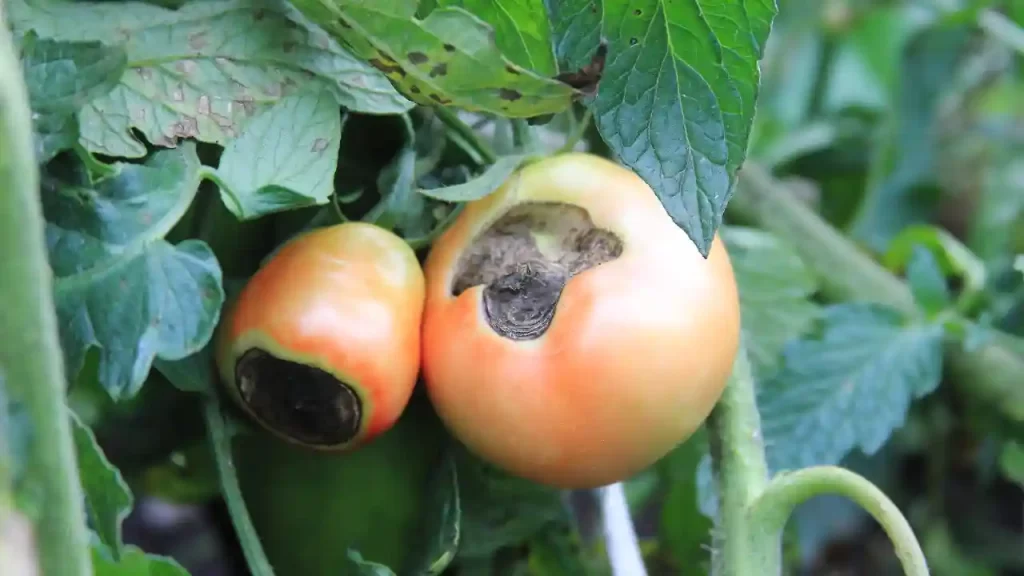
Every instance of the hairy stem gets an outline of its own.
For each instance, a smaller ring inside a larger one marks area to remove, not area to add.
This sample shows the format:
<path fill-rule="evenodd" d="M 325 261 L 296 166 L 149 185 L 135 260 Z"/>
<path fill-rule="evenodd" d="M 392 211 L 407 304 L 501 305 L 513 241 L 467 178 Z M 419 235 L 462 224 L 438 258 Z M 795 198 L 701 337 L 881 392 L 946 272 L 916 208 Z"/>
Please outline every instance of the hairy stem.
<path fill-rule="evenodd" d="M 740 174 L 738 192 L 730 202 L 727 214 L 739 220 L 753 224 L 788 242 L 817 275 L 824 295 L 832 301 L 871 301 L 892 307 L 910 318 L 918 315 L 919 311 L 909 287 L 794 196 L 786 186 L 776 180 L 763 168 L 752 162 L 747 162 Z M 989 404 L 999 413 L 1017 422 L 1024 421 L 1024 386 L 1020 385 L 1020 375 L 1024 373 L 1024 341 L 994 330 L 993 337 L 978 347 L 966 349 L 958 337 L 951 334 L 947 341 L 946 357 L 955 382 L 963 394 Z"/>
<path fill-rule="evenodd" d="M 896 553 L 907 576 L 928 576 L 929 572 L 924 554 L 909 524 L 896 505 L 876 486 L 858 474 L 842 468 L 833 466 L 818 466 L 777 475 L 750 509 L 750 524 L 758 531 L 764 533 L 777 533 L 781 532 L 793 511 L 798 505 L 816 496 L 830 494 L 845 496 L 865 509 L 882 527 L 894 545 Z"/>
<path fill-rule="evenodd" d="M 83 496 L 65 402 L 65 375 L 54 305 L 54 287 L 44 239 L 44 222 L 39 195 L 39 174 L 35 159 L 30 106 L 13 40 L 0 9 L 0 178 L 0 260 L 3 264 L 3 280 L 0 284 L 0 333 L 4 336 L 0 349 L 0 365 L 10 398 L 23 404 L 34 428 L 28 471 L 41 492 L 40 513 L 35 525 L 41 569 L 48 576 L 83 576 L 91 573 Z"/>
<path fill-rule="evenodd" d="M 646 576 L 646 570 L 640 550 L 623 486 L 621 483 L 616 483 L 598 490 L 601 506 L 605 545 L 613 576 Z"/>
<path fill-rule="evenodd" d="M 768 484 L 768 473 L 760 427 L 760 417 L 756 404 L 753 375 L 744 344 L 738 352 L 729 382 L 721 398 L 707 420 L 709 442 L 718 501 L 718 511 L 713 541 L 713 573 L 717 576 L 775 576 L 781 574 L 781 532 L 759 532 L 750 524 L 748 516 L 750 507 Z"/>
<path fill-rule="evenodd" d="M 209 439 L 215 460 L 223 497 L 250 572 L 254 576 L 273 576 L 274 572 L 264 552 L 258 535 L 247 509 L 238 480 L 232 454 L 231 436 L 226 428 L 218 399 L 214 395 L 204 401 L 205 406 L 204 410 Z"/>

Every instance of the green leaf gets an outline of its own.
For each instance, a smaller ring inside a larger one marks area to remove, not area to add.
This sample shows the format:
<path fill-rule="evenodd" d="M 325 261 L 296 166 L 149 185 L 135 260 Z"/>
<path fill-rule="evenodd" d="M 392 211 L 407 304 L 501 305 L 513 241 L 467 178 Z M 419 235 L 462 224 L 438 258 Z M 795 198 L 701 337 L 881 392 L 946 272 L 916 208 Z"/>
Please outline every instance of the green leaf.
<path fill-rule="evenodd" d="M 870 303 L 853 303 L 826 307 L 819 334 L 789 343 L 780 373 L 758 386 L 758 401 L 769 464 L 772 472 L 808 466 L 836 464 L 856 447 L 868 455 L 875 453 L 904 421 L 911 402 L 933 391 L 941 378 L 943 330 L 939 325 L 904 325 L 898 312 Z"/>
<path fill-rule="evenodd" d="M 170 558 L 148 554 L 135 546 L 126 546 L 123 554 L 119 560 L 111 559 L 101 546 L 94 543 L 92 547 L 92 566 L 94 576 L 189 576 L 188 572 L 177 562 Z"/>
<path fill-rule="evenodd" d="M 52 175 L 44 179 L 43 203 L 50 262 L 56 277 L 55 292 L 62 346 L 71 379 L 79 372 L 89 348 L 99 348 L 98 378 L 114 400 L 133 395 L 144 382 L 154 358 L 181 359 L 200 350 L 210 340 L 224 300 L 220 269 L 210 249 L 202 241 L 188 240 L 174 247 L 162 239 L 190 205 L 198 184 L 198 160 L 191 142 L 178 149 L 155 153 L 144 165 L 114 164 L 116 175 L 92 186 L 80 175 L 58 179 Z"/>
<path fill-rule="evenodd" d="M 975 211 L 971 221 L 968 242 L 981 258 L 988 261 L 1000 258 L 1007 252 L 1024 251 L 1024 196 L 1020 190 L 1020 182 L 1024 180 L 1024 159 L 1016 147 L 1000 147 L 992 152 L 995 157 L 984 178 Z M 1014 102 L 1019 102 L 1022 90 L 1014 93 Z M 1000 122 L 1014 123 L 1001 118 Z"/>
<path fill-rule="evenodd" d="M 816 278 L 792 247 L 769 233 L 750 228 L 731 226 L 722 229 L 721 237 L 728 249 L 739 291 L 743 332 L 755 375 L 768 376 L 776 370 L 783 347 L 790 340 L 804 333 L 820 313 L 820 308 L 809 299 L 818 289 Z"/>
<path fill-rule="evenodd" d="M 98 444 L 95 435 L 74 413 L 69 411 L 77 461 L 89 518 L 100 540 L 111 552 L 114 560 L 121 560 L 126 551 L 122 540 L 122 523 L 131 511 L 134 501 L 131 491 L 118 470 L 107 458 Z"/>
<path fill-rule="evenodd" d="M 354 550 L 348 550 L 348 557 L 358 568 L 360 576 L 395 576 L 395 574 L 390 568 L 383 564 L 365 560 L 359 552 Z"/>
<path fill-rule="evenodd" d="M 23 72 L 34 114 L 33 118 L 36 140 L 36 154 L 40 163 L 46 163 L 59 152 L 74 145 L 79 135 L 76 112 L 89 101 L 107 94 L 116 86 L 127 66 L 127 56 L 120 47 L 109 47 L 97 42 L 61 42 L 48 39 L 40 39 L 34 31 L 30 31 L 22 37 L 20 49 Z"/>
<path fill-rule="evenodd" d="M 439 0 L 437 4 L 441 7 L 455 6 L 463 8 L 488 23 L 495 30 L 496 42 L 499 48 L 508 59 L 522 67 L 547 76 L 554 76 L 557 72 L 551 42 L 551 32 L 543 0 Z"/>
<path fill-rule="evenodd" d="M 758 92 L 759 78 L 758 64 L 776 8 L 769 0 L 689 0 L 674 2 L 667 0 L 643 0 L 636 2 L 603 2 L 603 6 L 590 0 L 549 2 L 559 55 L 568 55 L 573 65 L 580 66 L 579 55 L 593 52 L 594 46 L 584 47 L 598 35 L 608 40 L 606 63 L 598 93 L 592 105 L 599 132 L 616 156 L 649 183 L 676 223 L 685 230 L 702 254 L 706 255 L 732 192 L 736 172 L 744 160 Z"/>
<path fill-rule="evenodd" d="M 482 173 L 476 177 L 464 183 L 433 189 L 419 189 L 420 193 L 431 198 L 447 202 L 469 202 L 480 199 L 494 192 L 511 177 L 516 170 L 531 159 L 531 155 L 512 155 L 500 157 Z"/>
<path fill-rule="evenodd" d="M 935 255 L 929 249 L 916 245 L 907 266 L 906 276 L 915 299 L 929 317 L 933 317 L 951 304 L 951 295 L 944 276 Z"/>
<path fill-rule="evenodd" d="M 65 41 L 98 41 L 125 49 L 129 69 L 111 93 L 93 100 L 80 112 L 82 143 L 91 151 L 117 156 L 142 157 L 147 150 L 129 131 L 136 128 L 155 146 L 172 146 L 183 137 L 223 145 L 240 133 L 250 118 L 298 88 L 318 86 L 330 91 L 340 105 L 356 112 L 379 114 L 401 113 L 413 107 L 380 72 L 341 48 L 338 43 L 283 0 L 220 0 L 188 3 L 176 11 L 141 2 L 85 2 L 12 0 L 9 4 L 14 29 L 35 29 L 40 36 Z"/>
<path fill-rule="evenodd" d="M 956 238 L 953 234 L 937 226 L 926 224 L 909 226 L 894 237 L 883 257 L 884 265 L 897 272 L 907 266 L 918 248 L 926 248 L 936 260 L 940 273 L 947 276 L 957 276 L 962 277 L 965 291 L 984 291 L 987 281 L 987 274 L 984 263 Z"/>
<path fill-rule="evenodd" d="M 528 541 L 529 553 L 527 573 L 533 576 L 603 576 L 611 574 L 604 553 L 596 548 L 585 549 L 580 535 L 566 513 L 562 519 L 547 523 L 534 537 Z"/>
<path fill-rule="evenodd" d="M 197 392 L 207 394 L 215 393 L 216 380 L 217 376 L 214 371 L 214 359 L 212 342 L 197 352 L 179 360 L 166 360 L 156 359 L 153 365 L 171 384 L 180 390 L 187 392 Z"/>
<path fill-rule="evenodd" d="M 889 127 L 890 134 L 877 161 L 883 164 L 873 167 L 875 175 L 851 230 L 854 237 L 877 251 L 883 251 L 891 239 L 907 226 L 930 221 L 940 196 L 926 185 L 934 183 L 937 133 L 936 117 L 941 99 L 957 72 L 957 64 L 972 32 L 972 25 L 933 27 L 917 34 L 907 45 L 902 60 L 900 82 L 895 92 Z"/>
<path fill-rule="evenodd" d="M 238 137 L 227 144 L 221 157 L 217 173 L 224 203 L 239 220 L 252 220 L 274 212 L 327 203 L 333 191 L 342 127 L 341 115 L 336 101 L 325 88 L 319 86 L 301 91 L 281 99 L 275 105 L 253 118 Z"/>
<path fill-rule="evenodd" d="M 534 535 L 547 523 L 558 518 L 563 512 L 560 491 L 509 475 L 473 455 L 460 446 L 456 446 L 455 459 L 458 475 L 461 512 L 459 559 L 486 557 L 503 547 L 520 543 Z"/>
<path fill-rule="evenodd" d="M 391 163 L 380 174 L 377 183 L 382 199 L 364 219 L 387 229 L 396 229 L 406 236 L 419 236 L 430 230 L 427 220 L 427 206 L 426 199 L 416 194 L 414 186 L 416 173 L 417 153 L 413 143 L 408 143 L 400 149 Z"/>
<path fill-rule="evenodd" d="M 411 557 L 411 573 L 426 575 L 439 575 L 452 563 L 458 549 L 461 531 L 461 504 L 459 496 L 458 476 L 454 457 L 448 453 L 432 478 L 423 515 L 423 529 L 420 542 L 422 546 Z"/>
<path fill-rule="evenodd" d="M 1022 488 L 1024 488 L 1024 445 L 1011 441 L 1004 444 L 999 459 L 999 466 L 1002 473 L 1006 478 L 1016 483 Z"/>
<path fill-rule="evenodd" d="M 697 567 L 707 561 L 706 547 L 710 544 L 711 521 L 698 513 L 698 492 L 694 473 L 705 452 L 705 437 L 702 431 L 672 451 L 658 464 L 663 482 L 667 489 L 661 509 L 659 534 L 664 548 L 680 567 L 686 567 L 687 573 L 699 574 L 708 572 Z"/>
<path fill-rule="evenodd" d="M 421 20 L 416 17 L 417 2 L 413 0 L 293 0 L 296 6 L 312 19 L 340 39 L 355 53 L 383 72 L 410 100 L 426 106 L 447 105 L 509 117 L 528 117 L 561 112 L 570 106 L 576 91 L 568 85 L 514 64 L 496 45 L 493 28 L 476 16 L 458 7 L 438 7 Z"/>

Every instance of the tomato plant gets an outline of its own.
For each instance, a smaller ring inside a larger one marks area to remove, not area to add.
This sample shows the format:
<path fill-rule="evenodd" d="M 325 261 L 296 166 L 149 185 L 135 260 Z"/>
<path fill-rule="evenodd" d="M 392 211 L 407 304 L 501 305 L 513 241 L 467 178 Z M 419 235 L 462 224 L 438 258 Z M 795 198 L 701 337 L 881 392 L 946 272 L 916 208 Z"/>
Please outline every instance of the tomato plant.
<path fill-rule="evenodd" d="M 992 576 L 1024 572 L 1024 243 L 1022 9 L 1005 1 L 623 0 L 5 0 L 0 10 L 0 575 L 389 575 L 886 574 Z"/>

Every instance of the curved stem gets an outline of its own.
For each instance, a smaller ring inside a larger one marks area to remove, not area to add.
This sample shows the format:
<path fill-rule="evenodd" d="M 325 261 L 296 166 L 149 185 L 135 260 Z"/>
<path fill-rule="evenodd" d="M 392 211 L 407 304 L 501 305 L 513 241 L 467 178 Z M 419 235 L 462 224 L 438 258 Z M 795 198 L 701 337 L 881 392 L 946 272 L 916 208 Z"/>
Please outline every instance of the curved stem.
<path fill-rule="evenodd" d="M 718 511 L 713 539 L 713 573 L 717 575 L 744 576 L 755 574 L 769 576 L 781 574 L 780 533 L 760 533 L 753 530 L 747 518 L 749 506 L 759 497 L 769 480 L 760 426 L 760 416 L 757 409 L 753 377 L 745 345 L 741 345 L 734 363 L 733 372 L 721 398 L 707 420 L 708 435 L 718 502 Z"/>
<path fill-rule="evenodd" d="M 605 541 L 608 558 L 614 576 L 646 576 L 647 572 L 642 557 L 623 486 L 621 483 L 616 483 L 599 490 Z"/>
<path fill-rule="evenodd" d="M 491 148 L 479 138 L 472 128 L 462 121 L 452 109 L 440 106 L 434 108 L 434 112 L 443 123 L 456 134 L 479 155 L 480 164 L 492 164 L 497 160 L 497 156 Z"/>
<path fill-rule="evenodd" d="M 581 119 L 576 122 L 574 128 L 567 137 L 566 141 L 554 154 L 559 154 L 573 151 L 578 143 L 584 136 L 589 128 L 592 117 L 592 112 L 590 108 L 586 108 Z"/>
<path fill-rule="evenodd" d="M 264 552 L 257 532 L 253 524 L 244 500 L 235 470 L 232 453 L 231 436 L 226 428 L 219 401 L 215 396 L 204 401 L 204 414 L 207 426 L 210 444 L 212 448 L 224 500 L 227 507 L 250 572 L 254 576 L 273 576 L 274 572 Z"/>
<path fill-rule="evenodd" d="M 816 496 L 829 494 L 845 496 L 865 509 L 882 527 L 894 545 L 896 553 L 907 576 L 928 576 L 929 572 L 924 554 L 911 527 L 896 505 L 877 487 L 865 478 L 851 471 L 835 466 L 818 466 L 777 475 L 750 509 L 750 522 L 757 530 L 772 533 L 781 532 L 794 509 L 800 504 Z"/>
<path fill-rule="evenodd" d="M 54 302 L 54 287 L 44 239 L 44 222 L 39 195 L 39 174 L 35 159 L 29 102 L 15 46 L 0 9 L 0 115 L 0 260 L 3 270 L 0 294 L 3 309 L 0 313 L 0 363 L 11 397 L 23 404 L 34 427 L 29 471 L 42 493 L 40 513 L 35 525 L 40 565 L 45 575 L 87 576 L 91 571 L 83 496 L 65 402 L 65 375 Z"/>
<path fill-rule="evenodd" d="M 825 297 L 833 301 L 871 301 L 892 307 L 908 317 L 916 316 L 919 312 L 909 287 L 800 201 L 762 167 L 748 160 L 740 173 L 739 190 L 728 204 L 727 215 L 739 220 L 750 223 L 772 233 L 792 246 L 818 277 Z M 991 330 L 992 338 L 982 346 L 967 350 L 956 337 L 950 337 L 946 351 L 954 381 L 964 394 L 987 403 L 1003 415 L 1017 422 L 1024 421 L 1024 386 L 1020 386 L 1020 375 L 1024 373 L 1024 342 L 998 330 Z"/>

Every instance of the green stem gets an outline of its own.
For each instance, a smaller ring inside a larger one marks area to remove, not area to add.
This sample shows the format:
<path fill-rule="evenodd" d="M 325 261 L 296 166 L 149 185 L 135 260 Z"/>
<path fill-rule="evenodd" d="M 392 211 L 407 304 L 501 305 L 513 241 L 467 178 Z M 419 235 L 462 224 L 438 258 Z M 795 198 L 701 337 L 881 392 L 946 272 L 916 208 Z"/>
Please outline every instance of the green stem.
<path fill-rule="evenodd" d="M 479 138 L 472 128 L 462 121 L 452 109 L 440 106 L 433 108 L 438 119 L 442 121 L 449 129 L 477 152 L 483 164 L 492 164 L 497 160 L 497 156 L 491 148 Z"/>
<path fill-rule="evenodd" d="M 35 160 L 30 106 L 13 40 L 0 9 L 0 179 L 0 261 L 3 271 L 0 287 L 0 339 L 0 369 L 4 374 L 10 396 L 24 405 L 34 429 L 29 467 L 32 478 L 42 492 L 40 513 L 35 525 L 41 569 L 48 576 L 83 576 L 92 573 L 83 497 L 65 402 L 65 375 L 54 305 L 54 287 L 44 239 L 44 222 L 39 194 L 39 173 Z"/>
<path fill-rule="evenodd" d="M 522 152 L 531 153 L 537 152 L 538 148 L 538 144 L 530 125 L 527 121 L 521 118 L 515 118 L 511 120 L 513 140 L 514 145 Z"/>
<path fill-rule="evenodd" d="M 576 121 L 564 144 L 554 154 L 567 153 L 573 151 L 578 143 L 583 138 L 590 126 L 592 119 L 592 112 L 590 108 L 586 108 L 584 112 L 583 116 L 580 120 Z M 574 114 L 572 117 L 575 118 Z"/>
<path fill-rule="evenodd" d="M 798 505 L 816 496 L 831 494 L 845 496 L 865 509 L 882 527 L 894 545 L 896 554 L 907 576 L 928 576 L 929 572 L 924 554 L 911 527 L 896 505 L 876 486 L 858 474 L 836 466 L 819 466 L 780 474 L 776 476 L 750 509 L 749 522 L 753 529 L 763 534 L 773 534 L 781 532 L 793 511 Z"/>
<path fill-rule="evenodd" d="M 100 161 L 88 150 L 79 142 L 75 142 L 73 149 L 80 160 L 87 168 L 90 173 L 101 178 L 110 177 L 116 175 L 117 170 L 113 167 Z"/>
<path fill-rule="evenodd" d="M 755 163 L 747 162 L 740 174 L 738 191 L 729 203 L 727 214 L 737 220 L 753 224 L 788 242 L 817 275 L 825 298 L 834 301 L 871 301 L 891 307 L 909 318 L 918 317 L 920 313 L 908 286 L 878 263 L 811 209 L 795 198 L 786 187 Z M 993 330 L 991 339 L 977 348 L 966 349 L 958 337 L 950 335 L 947 342 L 946 357 L 955 382 L 963 394 L 991 405 L 996 411 L 1017 422 L 1024 422 L 1024 386 L 1020 385 L 1024 367 L 1024 342 L 1007 334 Z"/>
<path fill-rule="evenodd" d="M 247 509 L 241 490 L 233 461 L 231 436 L 227 430 L 218 399 L 214 396 L 204 401 L 204 411 L 210 442 L 216 464 L 224 500 L 227 507 L 250 572 L 254 576 L 273 576 L 274 572 L 263 550 L 259 537 Z"/>
<path fill-rule="evenodd" d="M 718 511 L 713 541 L 713 573 L 717 576 L 749 576 L 754 574 L 769 576 L 781 575 L 781 530 L 774 533 L 758 533 L 753 530 L 748 518 L 749 508 L 768 484 L 768 473 L 760 427 L 760 417 L 756 404 L 753 378 L 745 344 L 738 351 L 731 377 L 721 398 L 707 420 L 711 458 L 718 500 Z"/>

